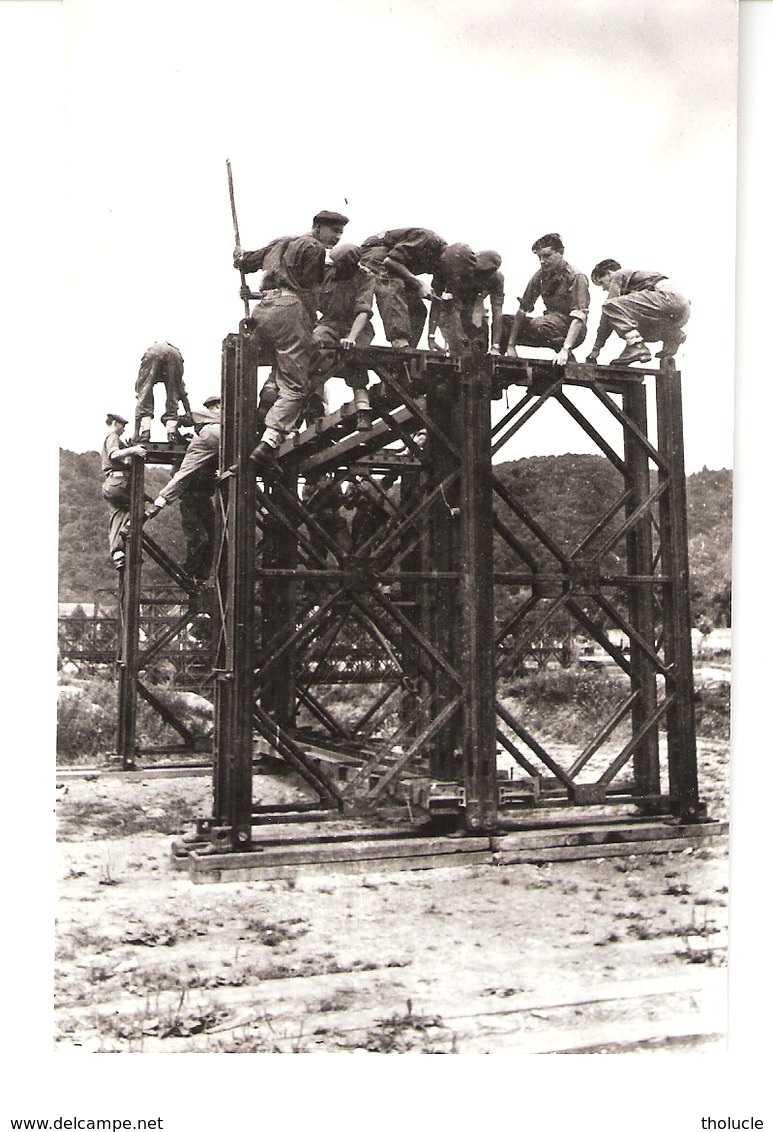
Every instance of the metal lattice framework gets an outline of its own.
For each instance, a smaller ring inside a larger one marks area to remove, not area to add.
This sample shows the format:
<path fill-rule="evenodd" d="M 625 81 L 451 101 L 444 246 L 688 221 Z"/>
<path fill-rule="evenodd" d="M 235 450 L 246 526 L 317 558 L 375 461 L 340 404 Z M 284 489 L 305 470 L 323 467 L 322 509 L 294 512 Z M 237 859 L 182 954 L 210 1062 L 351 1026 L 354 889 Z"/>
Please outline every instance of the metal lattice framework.
<path fill-rule="evenodd" d="M 248 456 L 256 442 L 258 367 L 266 362 L 249 319 L 223 343 L 220 511 L 222 521 L 216 580 L 214 799 L 212 817 L 199 825 L 218 851 L 240 850 L 253 844 L 262 817 L 251 801 L 255 739 L 261 739 L 316 791 L 321 808 L 364 817 L 399 797 L 447 802 L 468 831 L 493 831 L 512 807 L 633 805 L 642 813 L 670 813 L 692 822 L 700 815 L 694 730 L 680 378 L 671 360 L 656 371 L 570 364 L 564 371 L 542 361 L 461 357 L 370 347 L 341 354 L 341 365 L 365 367 L 380 380 L 370 388 L 374 427 L 360 433 L 349 405 L 296 436 L 278 452 L 276 471 L 257 476 Z M 619 476 L 619 496 L 573 547 L 552 535 L 548 516 L 529 513 L 497 470 L 496 456 L 546 407 L 565 413 L 591 438 Z M 599 644 L 620 675 L 620 696 L 605 719 L 577 727 L 576 741 L 555 747 L 522 709 L 510 674 L 539 641 L 561 639 L 568 623 Z M 654 384 L 658 439 L 649 434 L 645 378 Z M 519 775 L 503 783 L 497 775 L 497 754 L 508 753 Z M 492 405 L 514 389 L 516 404 L 492 415 Z M 667 769 L 660 766 L 659 730 L 665 735 Z"/>
<path fill-rule="evenodd" d="M 216 617 L 208 607 L 211 595 L 199 593 L 181 567 L 143 526 L 146 464 L 178 466 L 185 452 L 184 446 L 168 443 L 148 443 L 145 460 L 133 456 L 131 464 L 130 523 L 126 543 L 126 566 L 120 579 L 118 593 L 119 619 L 116 664 L 118 672 L 118 720 L 116 750 L 124 769 L 136 769 L 139 756 L 152 753 L 195 752 L 202 747 L 175 710 L 149 685 L 155 669 L 163 661 L 177 669 L 196 667 L 198 687 L 206 689 L 211 680 L 211 648 L 191 647 L 190 634 L 195 626 L 206 638 L 212 631 L 207 627 Z M 138 741 L 137 714 L 140 698 L 156 713 L 178 738 L 172 746 L 141 749 Z M 165 579 L 164 585 L 148 587 L 143 584 L 143 561 L 146 557 L 156 563 Z"/>

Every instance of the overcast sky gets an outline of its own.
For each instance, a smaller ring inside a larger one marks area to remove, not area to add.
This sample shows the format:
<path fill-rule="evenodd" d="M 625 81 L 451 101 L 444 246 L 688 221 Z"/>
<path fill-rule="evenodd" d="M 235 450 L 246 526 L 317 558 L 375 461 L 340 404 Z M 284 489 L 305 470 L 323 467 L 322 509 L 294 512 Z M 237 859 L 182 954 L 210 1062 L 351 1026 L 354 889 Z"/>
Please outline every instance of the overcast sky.
<path fill-rule="evenodd" d="M 351 219 L 345 239 L 358 242 L 383 228 L 417 224 L 502 255 L 509 311 L 538 263 L 529 248 L 536 237 L 553 229 L 563 234 L 569 261 L 587 272 L 600 259 L 612 255 L 625 265 L 651 267 L 673 276 L 694 304 L 683 355 L 687 469 L 730 466 L 732 458 L 737 12 L 734 0 L 589 0 L 539 5 L 527 0 L 436 3 L 423 0 L 289 0 L 281 4 L 229 0 L 199 5 L 176 0 L 66 0 L 64 8 L 63 200 L 66 244 L 58 440 L 76 452 L 100 446 L 107 409 L 133 416 L 133 388 L 140 357 L 150 342 L 165 338 L 182 348 L 192 402 L 201 401 L 219 382 L 221 341 L 241 316 L 225 162 L 232 161 L 242 244 L 253 248 L 280 234 L 305 231 L 319 207 L 342 209 Z M 509 456 L 587 449 L 589 441 L 561 418 L 539 413 Z M 590 340 L 598 317 L 601 292 L 594 287 Z M 601 360 L 615 356 L 621 345 L 615 337 Z"/>

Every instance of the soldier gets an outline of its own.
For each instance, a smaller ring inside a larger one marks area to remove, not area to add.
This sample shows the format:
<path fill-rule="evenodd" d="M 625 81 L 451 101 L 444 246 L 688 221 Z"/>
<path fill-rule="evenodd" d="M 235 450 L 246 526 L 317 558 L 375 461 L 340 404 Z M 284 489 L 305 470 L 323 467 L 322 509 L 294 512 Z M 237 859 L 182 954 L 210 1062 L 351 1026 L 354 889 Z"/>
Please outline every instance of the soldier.
<path fill-rule="evenodd" d="M 165 409 L 161 419 L 166 426 L 168 440 L 172 441 L 178 438 L 178 409 L 181 401 L 189 422 L 190 406 L 183 378 L 184 360 L 178 348 L 167 342 L 156 342 L 147 349 L 142 357 L 136 382 L 135 437 L 137 441 L 149 441 L 154 409 L 154 386 L 163 382 L 166 392 Z"/>
<path fill-rule="evenodd" d="M 564 260 L 564 247 L 561 237 L 556 233 L 550 233 L 536 240 L 532 247 L 540 262 L 540 269 L 532 276 L 520 301 L 519 309 L 512 319 L 507 340 L 506 353 L 508 357 L 517 357 L 517 345 L 551 348 L 557 353 L 552 364 L 563 366 L 573 358 L 572 349 L 583 341 L 587 332 L 587 321 L 590 299 L 588 278 Z M 528 317 L 540 297 L 546 312 L 541 316 Z M 509 316 L 505 316 L 505 323 L 510 321 Z"/>
<path fill-rule="evenodd" d="M 349 553 L 349 533 L 347 524 L 341 510 L 345 502 L 341 483 L 334 474 L 322 473 L 307 478 L 303 488 L 302 499 L 305 508 L 309 511 L 315 522 L 340 549 L 342 554 Z M 325 562 L 331 552 L 326 541 L 311 524 L 308 529 L 310 543 L 317 556 Z"/>
<path fill-rule="evenodd" d="M 216 490 L 221 428 L 220 417 L 220 395 L 214 395 L 205 399 L 203 411 L 196 411 L 191 414 L 196 435 L 192 439 L 186 451 L 179 469 L 171 478 L 145 513 L 145 520 L 151 520 L 166 506 L 179 500 L 181 524 L 186 541 L 186 554 L 183 569 L 190 578 L 194 589 L 200 589 L 206 584 L 212 569 L 214 550 L 214 513 L 213 497 Z"/>
<path fill-rule="evenodd" d="M 363 241 L 361 265 L 374 274 L 376 300 L 386 336 L 394 348 L 417 347 L 428 315 L 424 303 L 432 299 L 432 288 L 417 276 L 441 273 L 447 278 L 462 281 L 468 279 L 475 266 L 475 256 L 468 244 L 449 244 L 433 231 L 422 228 L 401 228 L 384 231 Z"/>
<path fill-rule="evenodd" d="M 475 253 L 476 265 L 470 278 L 458 283 L 447 279 L 444 274 L 435 275 L 432 282 L 432 290 L 441 299 L 433 299 L 430 311 L 428 341 L 430 350 L 439 351 L 434 332 L 439 327 L 448 351 L 458 353 L 466 349 L 499 354 L 502 329 L 502 315 L 504 296 L 504 276 L 500 270 L 501 256 L 494 250 L 485 250 Z M 491 305 L 491 343 L 489 339 L 489 321 L 485 306 L 486 297 Z"/>
<path fill-rule="evenodd" d="M 607 292 L 607 298 L 602 307 L 602 314 L 594 345 L 586 360 L 595 364 L 601 349 L 613 330 L 626 341 L 626 347 L 613 364 L 620 365 L 651 361 L 651 354 L 645 343 L 662 341 L 664 347 L 655 355 L 660 358 L 673 357 L 687 338 L 682 328 L 690 318 L 690 303 L 679 291 L 670 279 L 661 273 L 644 269 L 623 269 L 615 259 L 604 259 L 595 266 L 591 275 L 592 282 Z"/>
<path fill-rule="evenodd" d="M 316 404 L 312 402 L 312 415 L 321 416 L 324 410 L 324 383 L 338 368 L 340 360 L 333 351 L 318 348 L 340 345 L 345 349 L 370 345 L 374 336 L 372 323 L 375 277 L 360 265 L 361 249 L 353 244 L 340 244 L 330 252 L 331 263 L 326 269 L 320 294 L 319 307 L 321 315 L 313 334 L 318 353 L 312 368 L 312 398 L 316 398 Z M 367 430 L 371 425 L 369 396 L 367 392 L 368 374 L 366 368 L 357 366 L 345 368 L 341 375 L 349 387 L 353 389 L 358 429 Z"/>
<path fill-rule="evenodd" d="M 121 414 L 108 413 L 105 424 L 110 428 L 101 449 L 101 465 L 103 476 L 102 495 L 110 510 L 108 533 L 110 553 L 114 567 L 121 571 L 125 565 L 124 539 L 129 518 L 130 500 L 130 485 L 127 466 L 133 456 L 145 458 L 145 450 L 139 443 L 131 446 L 121 438 L 128 422 Z"/>
<path fill-rule="evenodd" d="M 245 274 L 262 270 L 261 297 L 251 316 L 262 338 L 273 350 L 278 396 L 265 413 L 265 428 L 260 442 L 251 457 L 257 464 L 269 462 L 285 436 L 296 426 L 309 390 L 310 369 L 314 354 L 313 332 L 315 324 L 319 292 L 323 279 L 326 249 L 331 249 L 339 243 L 348 218 L 339 213 L 323 210 L 314 216 L 311 232 L 301 236 L 277 238 L 263 248 L 249 252 L 237 246 L 234 251 L 234 266 Z"/>
<path fill-rule="evenodd" d="M 399 471 L 393 471 L 381 476 L 378 481 L 373 477 L 358 477 L 352 481 L 345 497 L 345 508 L 353 512 L 351 526 L 351 548 L 354 555 L 375 535 L 382 530 L 387 522 L 398 509 L 390 491 L 399 476 Z"/>

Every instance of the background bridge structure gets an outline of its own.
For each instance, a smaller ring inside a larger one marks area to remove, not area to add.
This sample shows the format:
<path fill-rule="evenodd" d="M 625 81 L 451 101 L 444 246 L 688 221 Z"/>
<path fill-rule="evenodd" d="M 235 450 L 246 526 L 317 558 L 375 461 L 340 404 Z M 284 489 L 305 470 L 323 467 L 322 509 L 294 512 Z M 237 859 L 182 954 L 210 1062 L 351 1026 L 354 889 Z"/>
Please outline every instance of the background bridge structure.
<path fill-rule="evenodd" d="M 221 521 L 215 580 L 213 810 L 173 852 L 195 873 L 242 875 L 268 851 L 279 875 L 295 861 L 321 864 L 341 857 L 335 838 L 349 838 L 351 854 L 372 861 L 377 840 L 390 838 L 395 856 L 435 862 L 454 833 L 454 852 L 501 856 L 507 830 L 564 830 L 553 849 L 644 840 L 652 847 L 712 833 L 699 798 L 694 716 L 680 375 L 670 359 L 654 370 L 571 364 L 562 370 L 545 361 L 370 347 L 341 352 L 340 366 L 364 368 L 379 380 L 370 386 L 373 428 L 360 432 L 353 406 L 346 405 L 283 443 L 272 469 L 257 472 L 249 456 L 257 440 L 258 369 L 267 362 L 249 318 L 223 342 L 221 472 L 217 508 Z M 619 474 L 619 496 L 573 547 L 552 536 L 549 515 L 529 513 L 498 472 L 497 455 L 549 404 L 570 416 Z M 566 632 L 567 621 L 604 650 L 619 677 L 619 698 L 601 723 L 587 724 L 578 705 L 575 741 L 554 744 L 521 714 L 512 674 L 540 636 Z M 271 809 L 252 801 L 256 746 L 279 756 L 312 790 L 309 805 Z M 301 836 L 303 824 L 328 820 L 330 833 L 315 844 Z M 424 850 L 401 848 L 395 838 L 425 835 Z M 654 386 L 655 430 L 650 427 L 645 378 Z M 276 833 L 292 809 L 297 832 Z M 333 834 L 334 822 L 348 822 L 345 833 Z"/>

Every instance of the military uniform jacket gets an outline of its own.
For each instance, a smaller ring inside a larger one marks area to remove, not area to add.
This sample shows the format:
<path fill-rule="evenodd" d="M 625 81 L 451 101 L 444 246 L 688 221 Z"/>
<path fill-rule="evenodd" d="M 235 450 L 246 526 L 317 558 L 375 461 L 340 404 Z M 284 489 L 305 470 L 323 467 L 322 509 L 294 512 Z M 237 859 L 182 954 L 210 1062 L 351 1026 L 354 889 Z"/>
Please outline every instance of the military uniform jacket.
<path fill-rule="evenodd" d="M 658 283 L 668 277 L 660 273 L 645 269 L 621 269 L 613 273 L 610 282 L 609 297 L 628 294 L 633 292 L 652 289 Z"/>
<path fill-rule="evenodd" d="M 263 270 L 264 274 L 261 284 L 262 289 L 286 288 L 297 294 L 314 318 L 316 314 L 319 289 L 323 279 L 325 264 L 325 248 L 313 235 L 307 234 L 302 236 L 278 238 L 261 249 L 243 254 L 241 268 L 247 273 Z"/>
<path fill-rule="evenodd" d="M 106 476 L 112 473 L 126 473 L 126 461 L 115 458 L 130 445 L 116 432 L 111 430 L 107 435 L 103 443 L 101 453 L 101 464 L 102 472 Z"/>
<path fill-rule="evenodd" d="M 521 311 L 532 312 L 538 298 L 542 298 L 547 313 L 558 313 L 586 322 L 590 303 L 589 279 L 564 260 L 558 268 L 548 272 L 538 271 L 532 276 L 520 301 Z"/>
<path fill-rule="evenodd" d="M 219 419 L 213 418 L 213 422 L 204 426 L 192 439 L 179 469 L 159 493 L 169 504 L 188 491 L 213 493 L 217 484 L 216 474 L 219 457 L 221 426 Z"/>
<path fill-rule="evenodd" d="M 372 314 L 374 294 L 375 279 L 372 273 L 360 267 L 350 276 L 345 278 L 337 278 L 335 266 L 327 266 L 319 296 L 320 324 L 332 327 L 339 337 L 345 336 L 349 331 L 357 315 L 363 313 Z"/>
<path fill-rule="evenodd" d="M 387 257 L 402 264 L 413 274 L 432 274 L 438 270 L 441 255 L 447 246 L 447 242 L 431 230 L 420 228 L 402 228 L 391 230 L 386 230 L 365 240 L 361 262 L 366 267 L 379 267 Z"/>

